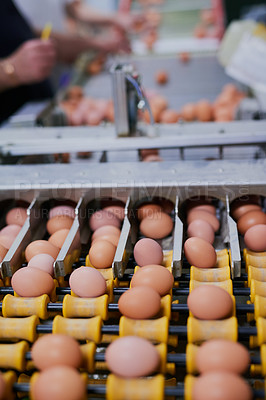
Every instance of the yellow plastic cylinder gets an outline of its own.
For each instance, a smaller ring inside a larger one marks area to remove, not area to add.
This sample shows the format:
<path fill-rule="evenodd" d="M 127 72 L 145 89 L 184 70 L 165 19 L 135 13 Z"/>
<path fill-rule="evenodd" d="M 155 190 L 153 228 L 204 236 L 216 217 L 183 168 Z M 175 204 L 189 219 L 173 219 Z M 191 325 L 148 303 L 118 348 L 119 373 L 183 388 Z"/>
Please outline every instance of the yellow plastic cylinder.
<path fill-rule="evenodd" d="M 200 347 L 194 344 L 190 343 L 186 346 L 186 369 L 188 374 L 192 374 L 193 375 L 197 373 L 198 371 L 196 365 L 196 355 L 199 348 Z"/>
<path fill-rule="evenodd" d="M 39 375 L 39 372 L 36 372 L 31 376 L 30 381 L 30 391 L 29 396 L 30 394 L 30 400 L 36 400 L 33 394 L 33 388 L 36 381 Z"/>
<path fill-rule="evenodd" d="M 53 279 L 54 283 L 54 288 L 50 295 L 51 302 L 56 302 L 57 300 L 56 288 L 59 287 L 59 284 L 57 280 L 55 279 Z"/>
<path fill-rule="evenodd" d="M 125 379 L 118 377 L 113 374 L 110 374 L 107 379 L 106 388 L 106 399 L 109 400 L 164 400 L 164 375 L 156 375 L 155 377 L 149 378 L 129 379 Z"/>
<path fill-rule="evenodd" d="M 258 364 L 254 365 L 256 364 L 252 364 L 251 366 L 250 364 L 250 373 L 252 377 L 257 376 L 263 375 L 262 374 L 262 366 Z"/>
<path fill-rule="evenodd" d="M 162 317 L 157 319 L 151 320 L 135 320 L 122 316 L 120 319 L 119 328 L 119 332 L 121 337 L 126 336 L 139 336 L 147 339 L 153 342 L 162 343 L 168 343 L 168 333 L 169 321 L 167 317 Z"/>
<path fill-rule="evenodd" d="M 266 376 L 266 344 L 263 344 L 260 349 L 261 363 L 262 370 L 262 374 L 265 378 Z"/>
<path fill-rule="evenodd" d="M 261 346 L 261 345 L 266 343 L 266 319 L 261 317 L 259 317 L 256 321 L 257 332 L 257 336 L 250 336 L 249 342 L 250 348 L 255 348 Z"/>
<path fill-rule="evenodd" d="M 167 353 L 168 349 L 166 344 L 165 343 L 161 343 L 157 345 L 156 344 L 156 349 L 158 352 L 160 357 L 160 361 L 159 370 L 158 368 L 159 373 L 165 374 L 165 373 L 173 375 L 175 374 L 175 364 L 173 363 L 167 363 Z"/>
<path fill-rule="evenodd" d="M 5 387 L 3 399 L 13 400 L 15 398 L 15 394 L 13 391 L 13 385 L 16 381 L 17 377 L 15 372 L 13 371 L 8 371 L 2 375 L 5 382 Z"/>
<path fill-rule="evenodd" d="M 6 369 L 10 369 L 8 368 L 14 369 L 18 371 L 23 371 L 26 367 L 26 362 L 25 355 L 28 350 L 29 352 L 29 346 L 27 342 L 25 341 L 20 341 L 20 342 L 13 344 L 0 344 L 0 367 Z"/>
<path fill-rule="evenodd" d="M 87 372 L 91 374 L 94 373 L 95 369 L 95 360 L 96 344 L 93 342 L 89 342 L 85 344 L 80 346 L 80 347 L 82 354 L 82 368 L 86 369 Z"/>
<path fill-rule="evenodd" d="M 193 395 L 192 397 L 194 383 L 197 378 L 191 375 L 186 375 L 184 382 L 184 390 L 185 388 L 184 399 L 187 400 L 193 400 Z"/>
<path fill-rule="evenodd" d="M 161 299 L 161 308 L 159 314 L 159 316 L 166 316 L 170 321 L 171 317 L 171 309 L 172 299 L 170 295 L 169 294 L 164 296 Z"/>
<path fill-rule="evenodd" d="M 260 317 L 266 318 L 266 297 L 258 296 L 260 295 L 255 295 L 254 304 L 254 313 L 255 319 L 258 319 Z"/>
<path fill-rule="evenodd" d="M 90 318 L 82 319 L 74 318 L 76 319 L 66 318 L 58 315 L 54 318 L 53 323 L 53 333 L 59 333 L 68 335 L 73 337 L 78 340 L 90 340 L 98 344 L 101 340 L 102 335 L 101 334 L 102 321 L 101 317 L 97 316 Z"/>
<path fill-rule="evenodd" d="M 30 381 L 30 376 L 23 373 L 21 374 L 20 374 L 17 380 L 18 383 L 29 383 Z M 25 397 L 25 393 L 23 392 L 17 392 L 17 397 L 22 398 L 20 397 Z"/>
<path fill-rule="evenodd" d="M 227 249 L 223 249 L 216 252 L 217 258 L 217 263 L 216 267 L 222 268 L 221 267 L 229 266 L 229 254 Z"/>
<path fill-rule="evenodd" d="M 225 281 L 230 279 L 230 267 L 228 266 L 223 267 L 219 268 L 199 268 L 192 266 L 190 270 L 190 279 L 202 282 L 216 282 Z"/>
<path fill-rule="evenodd" d="M 108 320 L 108 295 L 106 294 L 96 298 L 84 298 L 76 297 L 69 295 L 65 295 L 63 301 L 63 316 L 67 318 L 79 318 L 83 317 L 87 318 L 99 315 L 103 320 Z"/>
<path fill-rule="evenodd" d="M 4 298 L 2 304 L 2 311 L 3 317 L 17 317 L 15 316 L 24 317 L 28 316 L 37 315 L 41 319 L 48 319 L 47 305 L 49 302 L 49 295 L 45 294 L 41 296 L 32 298 L 21 297 L 17 297 L 7 294 Z"/>
<path fill-rule="evenodd" d="M 266 297 L 266 282 L 261 282 L 254 279 L 251 279 L 250 288 L 250 299 L 253 304 L 255 300 L 255 295 L 260 295 L 258 296 Z"/>
<path fill-rule="evenodd" d="M 237 341 L 238 337 L 238 325 L 236 317 L 231 317 L 227 319 L 210 321 L 208 320 L 199 320 L 193 317 L 189 317 L 187 321 L 187 339 L 188 343 L 199 344 L 207 340 L 214 339 L 225 339 L 235 341 Z"/>
<path fill-rule="evenodd" d="M 266 282 L 266 268 L 262 268 L 254 267 L 250 265 L 248 267 L 248 286 L 250 286 L 251 280 L 254 279 L 258 281 L 265 282 Z"/>
<path fill-rule="evenodd" d="M 194 280 L 191 279 L 190 282 L 189 286 L 189 290 L 191 291 L 196 288 L 200 286 L 208 284 L 209 285 L 214 285 L 222 288 L 232 295 L 233 293 L 233 287 L 232 280 L 229 279 L 229 280 L 219 282 L 201 282 Z"/>
<path fill-rule="evenodd" d="M 106 284 L 107 288 L 106 290 L 109 300 L 110 303 L 114 301 L 114 296 L 113 292 L 114 286 L 114 281 L 110 279 L 108 280 L 106 280 Z"/>
<path fill-rule="evenodd" d="M 254 267 L 265 268 L 266 266 L 266 252 L 255 252 L 248 250 L 244 249 L 244 251 L 243 252 L 246 265 L 246 270 L 250 264 L 252 266 Z"/>
<path fill-rule="evenodd" d="M 22 339 L 26 340 L 30 342 L 34 342 L 37 338 L 36 327 L 40 322 L 38 316 L 29 316 L 31 317 L 19 318 L 8 318 L 0 317 L 0 339 Z"/>

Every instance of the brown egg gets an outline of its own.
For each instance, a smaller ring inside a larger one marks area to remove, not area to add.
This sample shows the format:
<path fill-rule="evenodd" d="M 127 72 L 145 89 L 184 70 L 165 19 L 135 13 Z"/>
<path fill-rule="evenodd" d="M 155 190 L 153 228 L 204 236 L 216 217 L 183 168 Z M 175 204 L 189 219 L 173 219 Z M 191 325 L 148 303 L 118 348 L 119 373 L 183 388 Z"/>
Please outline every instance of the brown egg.
<path fill-rule="evenodd" d="M 8 235 L 2 234 L 0 232 L 0 244 L 7 249 L 11 249 L 9 248 L 11 247 L 13 243 L 16 238 L 16 236 L 14 235 L 10 235 L 12 234 Z"/>
<path fill-rule="evenodd" d="M 262 207 L 257 204 L 241 204 L 243 205 L 239 205 L 236 207 L 232 207 L 231 212 L 232 216 L 236 221 L 245 214 L 250 211 L 260 211 Z"/>
<path fill-rule="evenodd" d="M 211 244 L 205 240 L 197 237 L 188 238 L 184 244 L 184 252 L 189 264 L 199 268 L 211 268 L 215 266 L 217 261 L 217 258 L 215 250 Z"/>
<path fill-rule="evenodd" d="M 7 249 L 3 246 L 0 244 L 0 262 L 2 262 L 2 260 L 3 260 L 5 256 L 8 251 L 8 249 Z"/>
<path fill-rule="evenodd" d="M 47 369 L 39 374 L 33 384 L 32 391 L 34 399 L 37 400 L 84 400 L 86 393 L 86 385 L 84 380 L 79 372 L 73 368 L 66 366 L 58 366 Z"/>
<path fill-rule="evenodd" d="M 250 358 L 249 353 L 246 347 L 239 343 L 227 340 L 221 339 L 213 339 L 205 342 L 200 346 L 196 354 L 196 365 L 199 372 L 202 373 L 214 371 L 221 371 L 230 372 L 234 373 L 239 374 L 246 372 L 250 362 Z"/>
<path fill-rule="evenodd" d="M 187 218 L 187 223 L 189 224 L 196 219 L 199 219 L 204 220 L 210 224 L 213 228 L 216 233 L 219 229 L 220 225 L 219 221 L 216 216 L 206 211 L 202 210 L 191 210 Z"/>
<path fill-rule="evenodd" d="M 30 260 L 28 264 L 28 268 L 29 267 L 40 269 L 50 274 L 51 275 L 53 275 L 54 270 L 53 267 L 55 259 L 51 256 L 48 254 L 38 254 L 33 257 Z"/>
<path fill-rule="evenodd" d="M 192 210 L 195 211 L 205 211 L 210 213 L 214 215 L 216 215 L 216 210 L 215 206 L 214 206 L 210 204 L 202 204 L 200 205 L 195 205 L 194 208 L 191 204 L 191 206 L 186 209 L 188 209 L 187 214 L 188 215 Z"/>
<path fill-rule="evenodd" d="M 211 121 L 212 119 L 212 107 L 210 102 L 206 100 L 200 100 L 196 105 L 196 117 L 199 121 L 206 122 Z"/>
<path fill-rule="evenodd" d="M 79 368 L 81 364 L 82 360 L 82 354 L 78 343 L 75 339 L 70 336 L 61 334 L 56 334 L 47 334 L 39 338 L 33 345 L 31 351 L 31 355 L 35 366 L 40 370 L 45 370 L 45 369 L 57 366 L 67 366 L 75 368 Z"/>
<path fill-rule="evenodd" d="M 169 78 L 168 79 L 168 75 L 167 71 L 163 70 L 158 70 L 160 71 L 157 71 L 155 76 L 155 80 L 158 84 L 162 85 L 167 83 Z"/>
<path fill-rule="evenodd" d="M 263 211 L 259 210 L 253 210 L 255 211 L 250 211 L 246 213 L 240 217 L 237 223 L 237 227 L 240 234 L 244 235 L 248 229 L 255 225 L 261 224 L 265 225 L 266 223 L 266 215 Z"/>
<path fill-rule="evenodd" d="M 214 231 L 211 225 L 207 222 L 203 220 L 197 219 L 196 219 L 190 223 L 187 229 L 187 233 L 188 237 L 197 237 L 201 238 L 205 240 L 211 244 L 213 244 L 215 236 Z"/>
<path fill-rule="evenodd" d="M 61 248 L 63 245 L 70 230 L 68 229 L 61 229 L 52 234 L 48 240 L 48 242 L 53 244 L 55 246 L 61 249 Z"/>
<path fill-rule="evenodd" d="M 196 378 L 192 391 L 192 396 L 193 400 L 251 400 L 253 397 L 252 391 L 250 387 L 246 381 L 241 377 L 235 374 L 228 372 L 222 371 L 215 371 L 202 374 L 200 377 Z"/>
<path fill-rule="evenodd" d="M 93 243 L 93 244 L 90 249 L 89 254 L 89 258 L 92 265 L 96 268 L 107 268 L 111 267 L 115 255 L 116 249 L 116 248 L 113 244 L 106 240 L 98 240 Z"/>
<path fill-rule="evenodd" d="M 195 27 L 194 32 L 194 36 L 197 38 L 202 38 L 206 37 L 207 33 L 207 32 L 206 28 L 202 25 L 199 25 Z"/>
<path fill-rule="evenodd" d="M 264 224 L 259 224 L 253 226 L 246 231 L 244 237 L 244 241 L 247 247 L 251 250 L 257 252 L 262 252 L 266 251 L 266 225 Z"/>
<path fill-rule="evenodd" d="M 84 119 L 85 124 L 87 125 L 96 126 L 100 124 L 103 118 L 102 115 L 102 113 L 95 109 L 91 109 L 93 110 L 89 110 L 89 111 L 86 115 Z"/>
<path fill-rule="evenodd" d="M 26 208 L 18 207 L 11 209 L 6 215 L 6 221 L 7 225 L 18 225 L 23 226 L 24 223 L 27 217 L 27 212 Z"/>
<path fill-rule="evenodd" d="M 54 282 L 51 276 L 47 273 L 39 269 L 35 268 L 28 267 L 24 267 L 16 271 L 12 277 L 11 281 L 11 285 L 14 290 L 19 296 L 26 297 L 36 297 L 40 296 L 44 294 L 50 294 L 54 288 Z"/>
<path fill-rule="evenodd" d="M 202 10 L 200 13 L 200 17 L 201 21 L 208 25 L 211 25 L 215 23 L 215 14 L 213 9 L 205 9 L 207 10 Z"/>
<path fill-rule="evenodd" d="M 234 118 L 234 111 L 232 108 L 226 107 L 223 106 L 223 107 L 216 108 L 214 112 L 214 117 L 215 121 L 220 122 L 228 122 L 233 120 Z"/>
<path fill-rule="evenodd" d="M 193 290 L 189 295 L 187 299 L 187 304 L 194 317 L 204 320 L 217 320 L 226 318 L 232 315 L 233 309 L 233 302 L 231 297 L 229 293 L 225 290 L 217 286 L 213 285 L 206 285 L 208 284 L 197 287 Z"/>
<path fill-rule="evenodd" d="M 179 54 L 179 60 L 183 63 L 187 63 L 189 62 L 191 58 L 190 53 L 186 52 L 182 52 L 180 53 Z"/>
<path fill-rule="evenodd" d="M 138 218 L 140 221 L 147 217 L 151 217 L 152 214 L 162 211 L 161 205 L 150 203 L 148 204 L 144 204 L 144 205 L 139 207 L 137 211 L 137 214 Z"/>
<path fill-rule="evenodd" d="M 141 151 L 140 149 L 140 154 L 142 158 L 144 158 L 149 155 L 159 155 L 159 153 L 158 149 L 142 149 Z"/>
<path fill-rule="evenodd" d="M 162 162 L 163 160 L 160 156 L 156 155 L 150 155 L 145 157 L 141 160 L 144 162 Z"/>
<path fill-rule="evenodd" d="M 151 342 L 143 338 L 136 336 L 125 336 L 113 341 L 107 348 L 105 354 L 105 360 L 111 372 L 118 376 L 129 379 L 142 377 L 153 374 L 154 371 L 158 368 L 160 361 L 159 353 Z"/>
<path fill-rule="evenodd" d="M 162 112 L 160 116 L 160 122 L 163 123 L 177 123 L 179 118 L 179 114 L 174 110 L 170 109 L 167 109 Z"/>
<path fill-rule="evenodd" d="M 105 225 L 95 230 L 92 236 L 92 241 L 98 238 L 105 236 L 116 236 L 118 239 L 120 236 L 120 230 L 116 227 L 112 225 Z"/>
<path fill-rule="evenodd" d="M 97 241 L 101 240 L 105 240 L 111 243 L 116 247 L 118 246 L 119 241 L 119 237 L 115 235 L 103 235 L 93 240 L 92 243 L 93 244 Z"/>
<path fill-rule="evenodd" d="M 168 270 L 168 269 L 160 265 L 146 265 L 137 271 L 133 276 L 131 280 L 131 287 L 144 286 L 151 287 L 158 292 L 161 297 L 169 293 L 173 286 L 174 280 L 173 276 Z"/>
<path fill-rule="evenodd" d="M 106 293 L 106 282 L 101 273 L 95 269 L 90 267 L 81 267 L 74 270 L 71 274 L 69 280 L 69 284 L 71 289 L 77 296 L 87 298 L 92 298 L 100 296 Z"/>
<path fill-rule="evenodd" d="M 186 103 L 181 110 L 181 117 L 186 121 L 192 121 L 196 119 L 196 108 L 195 104 L 191 103 Z"/>
<path fill-rule="evenodd" d="M 118 302 L 119 310 L 122 314 L 129 318 L 136 319 L 146 319 L 154 317 L 160 311 L 161 303 L 161 297 L 153 288 L 145 286 L 139 286 L 130 289 L 123 293 L 120 297 Z"/>
<path fill-rule="evenodd" d="M 159 110 L 161 112 L 168 108 L 168 103 L 167 99 L 163 96 L 161 95 L 157 95 L 157 94 L 151 98 L 150 101 L 150 105 L 152 106 L 156 106 Z"/>
<path fill-rule="evenodd" d="M 161 246 L 154 240 L 149 238 L 145 238 L 140 240 L 135 244 L 134 249 L 134 257 L 137 264 L 141 267 L 142 267 L 149 264 L 161 264 L 163 260 L 163 252 Z"/>
<path fill-rule="evenodd" d="M 161 239 L 171 234 L 171 233 L 173 229 L 173 222 L 170 216 L 167 214 L 163 212 L 157 212 L 143 219 L 140 224 L 139 228 L 141 232 L 143 235 L 153 239 Z"/>
<path fill-rule="evenodd" d="M 27 261 L 28 262 L 29 262 L 31 258 L 38 254 L 47 254 L 51 255 L 55 260 L 60 250 L 60 249 L 56 247 L 52 244 L 45 240 L 38 240 L 31 242 L 27 247 L 25 251 L 25 257 Z"/>
<path fill-rule="evenodd" d="M 13 225 L 8 225 L 1 229 L 0 234 L 1 235 L 10 235 L 16 237 L 20 231 L 21 230 L 21 226 L 20 225 L 12 224 Z"/>
<path fill-rule="evenodd" d="M 125 216 L 125 207 L 119 206 L 112 206 L 112 205 L 104 208 L 103 210 L 108 211 L 112 213 L 122 222 Z"/>
<path fill-rule="evenodd" d="M 50 209 L 48 219 L 50 219 L 57 216 L 65 215 L 73 219 L 75 218 L 75 211 L 74 207 L 69 206 L 65 205 L 59 205 L 61 206 L 57 206 Z"/>
<path fill-rule="evenodd" d="M 70 229 L 73 223 L 73 219 L 70 217 L 66 215 L 58 215 L 48 220 L 46 227 L 49 234 L 51 235 L 58 231 L 62 229 Z"/>
<path fill-rule="evenodd" d="M 94 212 L 89 221 L 89 225 L 92 231 L 94 231 L 99 228 L 106 225 L 112 225 L 118 228 L 120 228 L 120 221 L 112 212 L 104 210 L 100 210 L 98 211 Z"/>

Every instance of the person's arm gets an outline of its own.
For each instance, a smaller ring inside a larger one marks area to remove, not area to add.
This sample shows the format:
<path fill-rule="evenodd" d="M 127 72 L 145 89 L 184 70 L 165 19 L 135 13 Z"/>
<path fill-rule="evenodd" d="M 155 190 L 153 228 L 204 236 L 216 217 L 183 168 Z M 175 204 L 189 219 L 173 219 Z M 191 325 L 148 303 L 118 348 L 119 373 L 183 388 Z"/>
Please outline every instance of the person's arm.
<path fill-rule="evenodd" d="M 50 40 L 44 41 L 38 39 L 30 40 L 22 44 L 15 52 L 5 59 L 0 60 L 0 92 L 22 85 L 40 82 L 49 76 L 54 65 L 56 57 L 55 49 L 53 44 Z"/>

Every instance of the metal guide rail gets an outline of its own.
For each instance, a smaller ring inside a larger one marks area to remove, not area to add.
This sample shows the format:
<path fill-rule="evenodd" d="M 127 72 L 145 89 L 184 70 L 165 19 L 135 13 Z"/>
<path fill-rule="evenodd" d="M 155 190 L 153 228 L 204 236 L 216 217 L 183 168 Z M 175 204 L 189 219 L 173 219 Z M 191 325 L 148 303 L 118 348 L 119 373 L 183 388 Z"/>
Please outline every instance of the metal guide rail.
<path fill-rule="evenodd" d="M 230 205 L 236 197 L 251 194 L 259 195 L 262 206 L 265 212 L 266 185 L 265 160 L 251 163 L 166 163 L 163 169 L 156 169 L 156 165 L 143 168 L 128 164 L 127 169 L 120 173 L 118 164 L 108 174 L 106 165 L 96 165 L 92 176 L 73 166 L 48 166 L 44 169 L 25 167 L 1 167 L 0 188 L 2 227 L 6 210 L 31 202 L 25 223 L 2 263 L 2 273 L 4 285 L 0 287 L 0 309 L 3 316 L 0 320 L 0 368 L 11 389 L 22 397 L 27 395 L 34 383 L 36 370 L 31 359 L 31 347 L 40 335 L 51 333 L 64 333 L 78 340 L 84 356 L 82 370 L 86 379 L 88 396 L 93 399 L 99 397 L 117 399 L 117 385 L 122 389 L 121 400 L 130 397 L 125 380 L 117 380 L 108 370 L 105 360 L 106 347 L 115 337 L 134 334 L 155 342 L 162 361 L 160 369 L 145 383 L 136 380 L 129 390 L 133 397 L 142 400 L 145 387 L 145 400 L 163 400 L 171 396 L 177 399 L 193 400 L 192 392 L 198 373 L 195 361 L 198 345 L 212 338 L 222 338 L 243 343 L 249 350 L 251 361 L 244 379 L 250 386 L 255 400 L 265 398 L 266 348 L 265 280 L 262 273 L 255 278 L 231 213 Z M 174 223 L 173 233 L 160 241 L 164 254 L 164 266 L 174 273 L 175 280 L 171 293 L 162 298 L 162 309 L 158 318 L 133 322 L 119 313 L 118 300 L 123 293 L 128 290 L 137 267 L 133 257 L 133 246 L 141 237 L 136 212 L 140 205 L 148 201 L 159 202 L 163 200 L 172 206 L 171 217 Z M 55 277 L 58 283 L 52 295 L 45 294 L 37 298 L 15 297 L 9 279 L 16 269 L 26 267 L 21 253 L 31 241 L 45 237 L 47 217 L 50 209 L 61 204 L 67 204 L 75 207 L 75 215 L 72 226 L 54 265 Z M 105 206 L 111 199 L 114 205 L 124 203 L 125 213 L 119 241 L 112 268 L 105 272 L 111 284 L 106 294 L 94 299 L 80 298 L 72 295 L 68 283 L 69 273 L 83 264 L 89 266 L 88 254 L 90 242 L 89 218 L 93 212 Z M 213 268 L 226 275 L 215 280 L 215 274 L 206 275 L 206 271 L 197 271 L 189 265 L 183 254 L 183 245 L 186 229 L 185 208 L 187 200 L 200 195 L 212 197 L 221 226 L 215 237 L 214 246 L 219 256 L 219 266 Z M 201 321 L 188 314 L 187 295 L 196 287 L 207 283 L 222 286 L 235 297 L 235 314 L 223 320 L 213 321 Z M 265 266 L 265 259 L 259 266 L 252 268 L 261 272 Z M 129 185 L 129 171 L 135 179 Z M 83 176 L 83 182 L 76 179 Z M 20 171 L 16 177 L 14 171 Z M 104 177 L 100 183 L 99 176 Z"/>

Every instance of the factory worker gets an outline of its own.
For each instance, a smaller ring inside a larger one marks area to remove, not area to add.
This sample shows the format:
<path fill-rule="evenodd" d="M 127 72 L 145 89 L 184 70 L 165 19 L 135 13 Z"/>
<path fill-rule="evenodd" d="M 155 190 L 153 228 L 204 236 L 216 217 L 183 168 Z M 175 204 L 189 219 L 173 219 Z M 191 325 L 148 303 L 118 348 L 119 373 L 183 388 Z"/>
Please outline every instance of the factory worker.
<path fill-rule="evenodd" d="M 116 52 L 121 49 L 125 51 L 129 51 L 129 44 L 126 38 L 117 29 L 110 33 L 104 42 L 96 38 L 83 37 L 75 35 L 53 32 L 50 39 L 44 41 L 36 38 L 36 32 L 19 12 L 12 0 L 0 0 L 0 34 L 2 38 L 0 42 L 0 123 L 16 112 L 21 106 L 27 102 L 41 100 L 53 97 L 53 91 L 50 83 L 48 79 L 54 66 L 58 61 L 71 62 L 81 53 L 93 49 L 100 50 L 104 52 Z"/>

